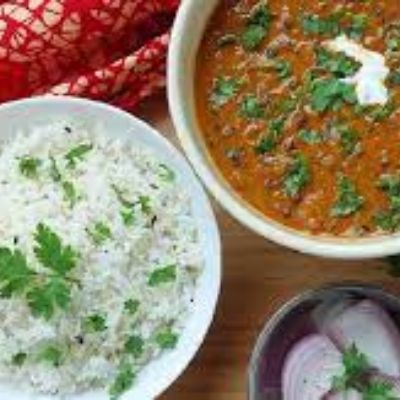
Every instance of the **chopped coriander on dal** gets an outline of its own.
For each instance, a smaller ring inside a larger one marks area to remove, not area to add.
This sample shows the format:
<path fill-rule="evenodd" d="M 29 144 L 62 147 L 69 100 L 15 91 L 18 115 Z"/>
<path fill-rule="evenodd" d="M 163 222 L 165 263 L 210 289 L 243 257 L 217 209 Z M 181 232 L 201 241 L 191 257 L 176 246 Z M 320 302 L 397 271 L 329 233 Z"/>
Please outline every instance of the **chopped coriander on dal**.
<path fill-rule="evenodd" d="M 110 399 L 117 400 L 134 385 L 143 368 L 176 347 L 192 309 L 191 299 L 195 298 L 198 279 L 203 267 L 203 257 L 198 228 L 198 220 L 193 213 L 191 194 L 179 184 L 178 172 L 143 145 L 115 140 L 106 135 L 95 125 L 89 127 L 78 121 L 60 121 L 32 127 L 28 135 L 15 135 L 0 151 L 0 178 L 5 184 L 0 184 L 0 221 L 8 227 L 0 232 L 0 312 L 8 317 L 0 324 L 2 352 L 0 363 L 2 378 L 23 385 L 35 382 L 31 389 L 40 396 L 57 395 L 61 396 L 99 389 L 108 392 Z M 65 136 L 65 125 L 70 128 Z"/>
<path fill-rule="evenodd" d="M 233 3 L 220 1 L 206 29 L 198 52 L 194 82 L 197 117 L 204 142 L 216 168 L 240 197 L 267 217 L 290 228 L 310 234 L 344 237 L 361 237 L 400 231 L 400 214 L 385 191 L 379 184 L 381 174 L 398 174 L 400 154 L 400 77 L 400 9 L 395 1 L 380 2 L 339 0 L 333 4 L 327 1 L 277 0 L 240 0 Z M 222 101 L 226 101 L 225 107 L 216 107 L 210 96 L 220 77 L 225 77 Z M 337 182 L 337 175 L 346 177 L 356 190 L 346 189 Z M 217 41 L 229 37 L 229 44 L 216 46 Z"/>

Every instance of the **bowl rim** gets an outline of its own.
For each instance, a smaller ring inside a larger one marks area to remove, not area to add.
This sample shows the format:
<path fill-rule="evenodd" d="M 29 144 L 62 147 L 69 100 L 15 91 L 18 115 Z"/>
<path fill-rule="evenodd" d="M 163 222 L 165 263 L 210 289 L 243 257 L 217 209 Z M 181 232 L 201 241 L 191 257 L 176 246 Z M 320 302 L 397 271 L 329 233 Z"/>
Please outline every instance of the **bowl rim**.
<path fill-rule="evenodd" d="M 207 220 L 208 233 L 213 244 L 213 258 L 205 255 L 210 270 L 212 270 L 212 279 L 213 283 L 210 288 L 209 297 L 209 307 L 201 307 L 188 316 L 188 321 L 198 319 L 202 323 L 201 327 L 191 339 L 191 345 L 173 350 L 168 354 L 173 354 L 177 357 L 176 364 L 165 370 L 165 375 L 159 380 L 148 385 L 139 392 L 134 387 L 123 395 L 123 399 L 129 400 L 139 395 L 142 400 L 151 400 L 159 396 L 181 376 L 193 360 L 200 349 L 213 323 L 215 316 L 221 289 L 222 277 L 222 262 L 221 237 L 215 214 L 204 188 L 188 162 L 181 152 L 162 134 L 155 128 L 145 121 L 128 112 L 103 102 L 71 96 L 63 96 L 46 95 L 7 102 L 0 105 L 0 113 L 17 110 L 31 105 L 36 106 L 62 106 L 66 104 L 70 106 L 78 106 L 107 114 L 113 114 L 119 119 L 131 122 L 136 128 L 144 130 L 146 135 L 152 136 L 149 140 L 159 144 L 173 159 L 172 164 L 181 164 L 184 170 L 179 170 L 179 174 L 192 182 L 191 186 L 201 198 L 196 197 Z M 74 394 L 71 398 L 75 400 L 92 400 L 91 391 Z M 37 398 L 44 399 L 43 395 L 36 394 L 28 400 L 32 400 Z M 166 354 L 148 363 L 145 367 L 162 359 Z M 155 151 L 149 143 L 143 143 L 144 147 L 148 146 L 150 151 Z M 106 387 L 94 393 L 94 398 L 98 398 L 96 393 L 105 391 Z M 51 118 L 51 115 L 42 115 L 46 118 Z M 48 399 L 54 399 L 51 395 Z"/>
<path fill-rule="evenodd" d="M 317 236 L 294 230 L 266 218 L 239 199 L 235 192 L 222 183 L 218 176 L 218 170 L 208 162 L 204 151 L 194 138 L 200 136 L 188 115 L 186 106 L 188 102 L 187 96 L 188 90 L 184 83 L 193 85 L 193 76 L 189 77 L 191 83 L 184 82 L 188 73 L 187 68 L 193 68 L 194 59 L 189 59 L 185 53 L 185 45 L 195 46 L 201 36 L 194 36 L 193 24 L 199 24 L 199 18 L 193 18 L 196 12 L 200 11 L 201 2 L 197 0 L 183 0 L 178 11 L 172 31 L 167 63 L 167 94 L 170 112 L 179 140 L 186 155 L 196 172 L 210 193 L 227 212 L 243 225 L 267 239 L 284 246 L 302 253 L 336 259 L 359 259 L 378 258 L 396 254 L 400 251 L 400 234 L 373 236 L 361 239 L 353 238 L 338 238 L 321 235 Z M 218 0 L 211 0 L 216 4 Z M 188 100 L 193 103 L 193 98 Z M 203 32 L 204 26 L 201 26 Z"/>
<path fill-rule="evenodd" d="M 257 365 L 263 350 L 270 340 L 271 336 L 275 330 L 289 314 L 305 302 L 322 296 L 331 292 L 347 292 L 351 291 L 363 295 L 367 298 L 373 295 L 378 296 L 389 302 L 396 303 L 400 306 L 400 298 L 395 295 L 393 291 L 387 290 L 375 284 L 353 281 L 338 283 L 330 283 L 311 289 L 305 290 L 290 298 L 277 308 L 270 318 L 265 322 L 261 331 L 258 335 L 254 345 L 252 349 L 247 368 L 247 400 L 257 400 L 255 396 L 257 373 Z"/>

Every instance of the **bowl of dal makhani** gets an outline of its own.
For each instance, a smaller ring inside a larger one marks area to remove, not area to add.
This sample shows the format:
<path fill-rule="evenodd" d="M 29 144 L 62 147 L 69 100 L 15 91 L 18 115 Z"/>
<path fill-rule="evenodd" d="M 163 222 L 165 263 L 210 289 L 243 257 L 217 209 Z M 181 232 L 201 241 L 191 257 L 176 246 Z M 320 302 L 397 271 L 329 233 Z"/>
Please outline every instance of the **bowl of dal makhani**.
<path fill-rule="evenodd" d="M 251 229 L 269 239 L 302 252 L 337 258 L 358 258 L 377 257 L 397 253 L 400 248 L 400 61 L 400 10 L 395 1 L 366 1 L 306 2 L 299 0 L 184 0 L 173 29 L 169 59 L 169 103 L 174 122 L 184 150 L 199 175 L 212 194 L 238 220 Z"/>

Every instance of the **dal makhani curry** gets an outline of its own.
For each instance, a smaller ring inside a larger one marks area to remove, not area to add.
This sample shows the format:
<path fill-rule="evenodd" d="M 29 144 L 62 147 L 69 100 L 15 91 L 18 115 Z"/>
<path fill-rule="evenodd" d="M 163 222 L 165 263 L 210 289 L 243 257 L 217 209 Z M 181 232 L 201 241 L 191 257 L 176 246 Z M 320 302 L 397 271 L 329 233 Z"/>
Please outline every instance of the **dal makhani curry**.
<path fill-rule="evenodd" d="M 195 82 L 198 119 L 209 151 L 219 170 L 239 195 L 267 216 L 294 229 L 319 234 L 360 237 L 400 231 L 400 8 L 397 1 L 347 0 L 327 1 L 285 0 L 254 1 L 248 0 L 221 0 L 210 22 L 199 50 Z"/>

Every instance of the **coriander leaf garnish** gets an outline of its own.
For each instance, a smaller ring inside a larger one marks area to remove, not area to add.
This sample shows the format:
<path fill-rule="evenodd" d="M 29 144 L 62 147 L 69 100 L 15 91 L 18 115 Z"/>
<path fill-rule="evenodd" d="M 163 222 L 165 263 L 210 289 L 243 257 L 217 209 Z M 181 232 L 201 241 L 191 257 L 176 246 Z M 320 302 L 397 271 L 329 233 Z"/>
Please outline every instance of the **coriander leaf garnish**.
<path fill-rule="evenodd" d="M 304 14 L 301 18 L 301 25 L 303 30 L 305 34 L 312 35 L 320 35 L 332 37 L 339 35 L 341 29 L 340 24 L 341 14 L 335 13 L 326 18 L 323 18 L 315 14 Z"/>
<path fill-rule="evenodd" d="M 360 352 L 355 344 L 354 344 L 343 353 L 342 360 L 344 371 L 341 375 L 333 377 L 332 388 L 335 391 L 342 392 L 353 389 L 362 394 L 362 400 L 399 400 L 399 398 L 393 394 L 393 386 L 390 382 L 371 376 L 371 371 L 373 370 L 366 355 Z"/>
<path fill-rule="evenodd" d="M 77 194 L 75 187 L 70 181 L 63 181 L 61 185 L 64 192 L 64 198 L 69 202 L 71 207 L 73 207 L 76 203 L 79 197 Z"/>
<path fill-rule="evenodd" d="M 389 210 L 379 212 L 375 217 L 375 222 L 377 226 L 386 231 L 394 231 L 399 228 L 400 224 L 400 176 L 396 175 L 382 175 L 379 180 L 378 187 L 385 192 L 388 197 L 389 201 Z"/>
<path fill-rule="evenodd" d="M 28 303 L 34 316 L 42 317 L 48 320 L 52 317 L 57 309 L 66 309 L 71 301 L 71 289 L 67 282 L 63 279 L 54 277 L 49 279 L 46 284 L 39 284 L 31 289 L 27 294 Z"/>
<path fill-rule="evenodd" d="M 338 129 L 340 136 L 340 144 L 345 154 L 349 155 L 354 154 L 358 146 L 359 149 L 359 135 L 357 131 L 346 126 L 341 126 L 343 127 L 338 127 Z"/>
<path fill-rule="evenodd" d="M 342 375 L 334 377 L 333 382 L 333 389 L 341 391 L 354 387 L 353 386 L 370 368 L 367 357 L 359 351 L 357 347 L 353 344 L 352 346 L 343 353 L 342 360 L 344 371 Z"/>
<path fill-rule="evenodd" d="M 138 311 L 140 304 L 140 303 L 138 300 L 134 299 L 129 299 L 124 303 L 124 307 L 126 311 L 127 310 L 129 314 L 134 315 Z"/>
<path fill-rule="evenodd" d="M 123 192 L 119 187 L 114 184 L 110 186 L 111 187 L 115 193 L 118 199 L 118 200 L 121 204 L 123 206 L 126 208 L 132 208 L 135 206 L 135 202 L 128 200 Z"/>
<path fill-rule="evenodd" d="M 176 347 L 178 340 L 178 335 L 173 331 L 171 327 L 166 327 L 158 332 L 155 338 L 156 343 L 158 344 L 160 348 L 165 350 L 168 349 L 173 349 Z"/>
<path fill-rule="evenodd" d="M 98 314 L 94 314 L 89 316 L 83 321 L 83 328 L 85 331 L 90 333 L 101 332 L 105 331 L 107 329 L 106 318 L 103 316 Z"/>
<path fill-rule="evenodd" d="M 37 179 L 38 177 L 38 169 L 42 163 L 40 159 L 32 157 L 26 156 L 19 160 L 19 170 L 21 174 L 30 179 Z"/>
<path fill-rule="evenodd" d="M 140 196 L 139 197 L 138 203 L 140 204 L 141 210 L 144 214 L 150 214 L 152 210 L 151 205 L 151 200 L 149 196 L 142 196 L 144 195 Z"/>
<path fill-rule="evenodd" d="M 367 387 L 363 390 L 362 396 L 363 394 L 363 400 L 399 400 L 399 398 L 393 394 L 393 385 L 388 382 L 378 381 L 369 383 Z"/>
<path fill-rule="evenodd" d="M 272 120 L 269 124 L 268 134 L 263 136 L 259 141 L 255 148 L 256 153 L 260 154 L 264 154 L 270 152 L 275 148 L 278 143 L 279 139 L 282 135 L 285 122 L 283 118 Z"/>
<path fill-rule="evenodd" d="M 171 168 L 164 164 L 160 164 L 159 166 L 160 170 L 159 174 L 160 178 L 166 182 L 172 182 L 174 181 L 176 176 L 174 171 Z"/>
<path fill-rule="evenodd" d="M 262 104 L 255 95 L 246 95 L 243 99 L 240 106 L 240 114 L 246 118 L 251 119 L 258 119 L 263 117 L 265 113 L 264 108 Z"/>
<path fill-rule="evenodd" d="M 29 287 L 31 280 L 36 274 L 28 268 L 27 262 L 25 256 L 18 250 L 13 251 L 7 248 L 0 248 L 0 295 L 3 297 L 9 297 L 15 294 L 22 294 Z"/>
<path fill-rule="evenodd" d="M 123 224 L 128 227 L 133 225 L 135 221 L 135 214 L 133 210 L 133 209 L 128 210 L 124 209 L 123 208 L 120 212 L 121 217 L 123 221 Z"/>
<path fill-rule="evenodd" d="M 50 169 L 50 175 L 53 181 L 60 184 L 63 191 L 65 200 L 69 202 L 71 207 L 72 208 L 79 199 L 77 192 L 73 183 L 67 180 L 63 177 L 61 172 L 54 157 L 50 155 L 50 163 L 51 161 Z"/>
<path fill-rule="evenodd" d="M 358 192 L 355 185 L 350 181 L 350 179 L 344 176 L 340 176 L 338 180 L 337 185 L 337 199 L 331 210 L 331 215 L 335 217 L 346 217 L 351 215 L 360 210 L 364 203 L 364 199 Z"/>
<path fill-rule="evenodd" d="M 67 166 L 70 168 L 75 168 L 77 164 L 78 161 L 82 161 L 87 154 L 88 153 L 93 149 L 93 145 L 91 144 L 80 144 L 70 150 L 65 156 L 65 159 L 68 161 Z"/>
<path fill-rule="evenodd" d="M 215 80 L 211 95 L 210 96 L 210 100 L 214 107 L 220 107 L 228 103 L 237 93 L 239 89 L 240 85 L 238 80 L 234 78 L 226 77 L 220 77 Z"/>
<path fill-rule="evenodd" d="M 304 188 L 311 180 L 311 172 L 309 162 L 307 158 L 302 154 L 297 154 L 293 160 L 293 162 L 288 171 L 284 179 L 283 186 L 284 191 L 286 195 L 292 198 L 297 197 Z"/>
<path fill-rule="evenodd" d="M 277 59 L 274 64 L 273 67 L 277 74 L 278 78 L 282 80 L 286 79 L 292 75 L 292 68 L 291 64 L 288 60 L 282 59 Z"/>
<path fill-rule="evenodd" d="M 337 78 L 345 78 L 354 75 L 361 66 L 361 65 L 343 53 L 332 53 L 325 49 L 326 48 L 321 47 L 316 49 L 315 54 L 316 52 L 317 65 L 318 67 L 331 73 Z"/>
<path fill-rule="evenodd" d="M 266 36 L 268 32 L 273 18 L 270 10 L 268 5 L 264 2 L 260 2 L 259 4 L 254 7 L 249 16 L 247 20 L 247 25 L 241 36 L 241 41 L 242 45 L 247 51 L 254 50 L 260 45 Z"/>
<path fill-rule="evenodd" d="M 93 227 L 89 228 L 86 229 L 86 230 L 88 234 L 96 245 L 100 245 L 107 241 L 107 240 L 112 238 L 112 233 L 110 228 L 103 222 L 99 221 L 95 223 Z"/>
<path fill-rule="evenodd" d="M 41 350 L 37 356 L 37 360 L 41 362 L 44 362 L 50 364 L 55 367 L 59 367 L 61 365 L 63 356 L 63 352 L 62 351 L 58 346 L 54 345 L 49 345 L 47 346 Z"/>
<path fill-rule="evenodd" d="M 161 268 L 155 269 L 150 275 L 148 281 L 148 285 L 152 287 L 155 287 L 160 285 L 163 284 L 175 281 L 177 276 L 176 269 L 176 265 L 168 265 L 168 266 Z"/>
<path fill-rule="evenodd" d="M 118 400 L 121 396 L 123 394 L 130 389 L 133 385 L 136 375 L 133 370 L 132 366 L 125 362 L 123 362 L 119 367 L 115 378 L 113 383 L 109 389 L 110 400 Z"/>
<path fill-rule="evenodd" d="M 72 249 L 71 246 L 63 244 L 60 237 L 47 226 L 41 222 L 37 227 L 34 237 L 35 239 L 36 245 L 34 249 L 35 254 L 39 261 L 46 267 L 56 272 L 62 276 L 66 276 L 70 271 L 76 267 L 78 254 Z"/>
<path fill-rule="evenodd" d="M 59 182 L 62 180 L 62 176 L 60 170 L 54 157 L 52 156 L 50 156 L 51 167 L 50 168 L 50 175 L 54 182 Z"/>
<path fill-rule="evenodd" d="M 144 348 L 144 341 L 140 336 L 136 335 L 129 337 L 124 346 L 124 352 L 133 356 L 133 357 L 138 358 L 143 354 Z"/>
<path fill-rule="evenodd" d="M 24 352 L 20 352 L 13 355 L 11 362 L 13 365 L 18 367 L 22 366 L 25 362 L 27 358 L 28 354 Z"/>
<path fill-rule="evenodd" d="M 333 78 L 331 79 L 323 79 L 317 80 L 312 83 L 311 96 L 311 107 L 318 112 L 325 112 L 329 110 L 333 110 L 336 111 L 345 104 L 357 104 L 357 98 L 354 85 L 343 82 L 338 79 Z"/>
<path fill-rule="evenodd" d="M 298 132 L 298 138 L 302 141 L 307 144 L 316 144 L 320 143 L 324 140 L 323 139 L 322 135 L 318 132 L 314 130 L 309 130 L 303 129 Z"/>

